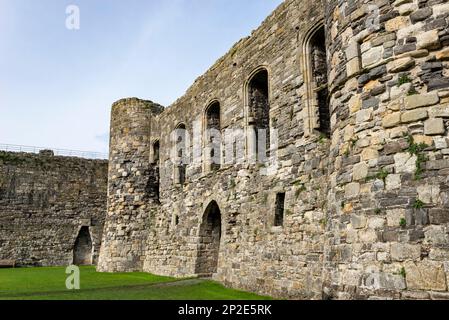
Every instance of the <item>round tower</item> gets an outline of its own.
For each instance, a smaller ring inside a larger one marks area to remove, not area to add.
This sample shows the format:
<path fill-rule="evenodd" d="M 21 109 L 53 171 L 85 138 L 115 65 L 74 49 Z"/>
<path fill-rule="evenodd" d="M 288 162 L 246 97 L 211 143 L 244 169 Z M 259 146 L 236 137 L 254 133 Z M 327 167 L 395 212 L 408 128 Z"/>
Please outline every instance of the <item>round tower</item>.
<path fill-rule="evenodd" d="M 345 299 L 391 298 L 398 299 L 447 297 L 447 281 L 449 273 L 449 192 L 448 188 L 449 154 L 447 130 L 449 117 L 449 3 L 445 1 L 392 1 L 326 0 L 326 23 L 332 137 L 330 179 L 328 230 L 324 291 L 328 298 Z"/>
<path fill-rule="evenodd" d="M 131 98 L 118 101 L 112 105 L 110 136 L 110 152 L 108 182 L 108 210 L 104 229 L 102 245 L 99 259 L 98 270 L 104 272 L 125 272 L 142 270 L 143 260 L 149 225 L 149 215 L 152 209 L 158 203 L 159 191 L 158 171 L 157 164 L 150 162 L 151 138 L 151 118 L 162 111 L 163 107 L 150 101 L 146 101 L 135 98 Z"/>

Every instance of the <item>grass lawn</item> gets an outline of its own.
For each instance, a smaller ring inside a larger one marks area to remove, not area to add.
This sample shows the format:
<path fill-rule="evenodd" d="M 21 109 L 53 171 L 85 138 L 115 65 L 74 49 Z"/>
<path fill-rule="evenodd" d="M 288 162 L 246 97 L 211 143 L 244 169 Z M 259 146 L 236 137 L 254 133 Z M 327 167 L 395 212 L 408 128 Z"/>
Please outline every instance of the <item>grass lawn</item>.
<path fill-rule="evenodd" d="M 168 277 L 157 276 L 145 273 L 118 273 L 112 274 L 96 272 L 94 267 L 81 267 L 81 290 L 70 291 L 66 289 L 65 284 L 66 279 L 65 268 L 32 268 L 0 269 L 0 300 L 263 300 L 268 298 L 249 293 L 229 289 L 216 282 L 196 279 L 186 280 L 181 280 Z"/>

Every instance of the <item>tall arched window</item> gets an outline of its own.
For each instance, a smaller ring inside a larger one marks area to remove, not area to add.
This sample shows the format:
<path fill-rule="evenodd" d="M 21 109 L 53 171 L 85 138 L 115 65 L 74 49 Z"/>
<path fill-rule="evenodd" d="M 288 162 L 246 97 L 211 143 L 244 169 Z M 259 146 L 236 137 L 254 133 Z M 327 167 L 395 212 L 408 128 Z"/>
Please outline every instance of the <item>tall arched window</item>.
<path fill-rule="evenodd" d="M 184 185 L 186 178 L 186 171 L 188 160 L 188 146 L 187 133 L 185 124 L 181 123 L 176 127 L 175 132 L 175 157 L 174 180 L 177 185 L 178 184 Z"/>
<path fill-rule="evenodd" d="M 266 160 L 261 158 L 269 157 L 270 151 L 270 112 L 269 89 L 269 80 L 268 71 L 264 68 L 262 68 L 254 74 L 250 79 L 247 90 L 248 100 L 248 124 L 251 130 L 255 131 L 255 138 L 256 144 L 255 149 L 258 161 Z"/>
<path fill-rule="evenodd" d="M 220 169 L 221 165 L 221 110 L 219 101 L 213 101 L 207 108 L 205 114 L 205 127 L 206 131 L 204 136 L 205 138 L 206 162 L 205 160 L 206 167 L 206 171 L 215 170 Z"/>
<path fill-rule="evenodd" d="M 315 84 L 316 99 L 318 104 L 319 122 L 319 131 L 329 137 L 330 135 L 330 113 L 328 99 L 328 93 L 327 60 L 325 41 L 325 36 L 324 25 L 313 35 L 310 45 L 311 47 L 312 71 Z"/>
<path fill-rule="evenodd" d="M 328 77 L 327 74 L 327 58 L 325 28 L 322 22 L 311 29 L 306 35 L 303 48 L 303 73 L 305 81 L 306 91 L 305 101 L 307 108 L 307 115 L 305 118 L 305 132 L 308 136 L 315 130 L 329 137 L 331 132 L 331 112 L 329 106 Z"/>

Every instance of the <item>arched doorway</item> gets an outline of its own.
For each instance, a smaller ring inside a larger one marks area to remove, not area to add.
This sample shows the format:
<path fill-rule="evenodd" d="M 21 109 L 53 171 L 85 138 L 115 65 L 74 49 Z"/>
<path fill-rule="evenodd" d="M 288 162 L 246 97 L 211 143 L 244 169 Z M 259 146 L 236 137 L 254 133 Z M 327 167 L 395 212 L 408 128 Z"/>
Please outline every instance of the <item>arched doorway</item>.
<path fill-rule="evenodd" d="M 214 201 L 212 201 L 207 208 L 204 214 L 199 233 L 198 253 L 195 273 L 202 276 L 211 276 L 217 272 L 221 237 L 221 213 L 218 204 Z"/>
<path fill-rule="evenodd" d="M 75 242 L 73 253 L 73 265 L 92 265 L 92 242 L 89 230 L 89 227 L 82 227 Z"/>

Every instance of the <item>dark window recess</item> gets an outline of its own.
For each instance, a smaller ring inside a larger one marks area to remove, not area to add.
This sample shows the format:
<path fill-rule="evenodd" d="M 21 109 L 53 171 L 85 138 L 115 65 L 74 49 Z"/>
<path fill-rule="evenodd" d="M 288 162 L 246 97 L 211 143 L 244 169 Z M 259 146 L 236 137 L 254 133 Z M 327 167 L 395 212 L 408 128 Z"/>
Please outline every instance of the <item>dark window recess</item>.
<path fill-rule="evenodd" d="M 331 133 L 331 127 L 330 125 L 331 121 L 330 117 L 331 117 L 328 98 L 328 90 L 327 86 L 323 88 L 317 92 L 318 105 L 319 113 L 319 127 L 320 125 L 319 131 L 328 137 L 330 137 Z"/>
<path fill-rule="evenodd" d="M 153 165 L 154 165 L 152 169 L 153 171 L 153 177 L 150 177 L 149 182 L 149 187 L 150 193 L 155 200 L 159 201 L 160 197 L 160 170 L 159 166 L 160 156 L 160 143 L 161 142 L 157 141 L 153 144 Z"/>
<path fill-rule="evenodd" d="M 160 159 L 160 145 L 159 141 L 158 141 L 154 143 L 153 148 L 153 162 L 154 164 L 158 164 Z"/>
<path fill-rule="evenodd" d="M 254 75 L 249 84 L 248 88 L 250 125 L 254 125 L 256 132 L 257 142 L 259 135 L 259 130 L 266 130 L 266 141 L 265 146 L 266 155 L 270 156 L 270 115 L 269 92 L 269 85 L 268 70 L 262 69 Z M 257 154 L 259 151 L 259 143 L 257 143 Z"/>
<path fill-rule="evenodd" d="M 157 181 L 156 182 L 155 193 L 155 197 L 157 201 L 160 201 L 160 171 L 159 167 L 157 168 L 156 169 L 156 177 Z"/>
<path fill-rule="evenodd" d="M 285 205 L 285 193 L 278 193 L 276 197 L 276 202 L 275 217 L 274 226 L 283 226 L 284 221 Z"/>
<path fill-rule="evenodd" d="M 186 131 L 186 127 L 184 124 L 180 124 L 176 129 L 177 133 L 176 147 L 177 151 L 177 155 L 178 157 L 176 166 L 177 174 L 177 179 L 176 183 L 184 185 L 186 180 L 186 169 L 187 165 L 186 162 L 187 160 L 186 155 L 187 151 L 186 136 L 187 132 Z"/>
<path fill-rule="evenodd" d="M 211 134 L 210 130 L 215 129 L 213 130 L 221 131 L 221 125 L 220 102 L 215 102 L 208 107 L 206 114 L 206 127 L 208 131 L 206 136 Z M 219 170 L 221 166 L 221 160 L 219 156 L 221 152 L 221 147 L 218 142 L 214 141 L 214 137 L 210 136 L 208 143 L 213 147 L 210 154 L 211 170 Z"/>
<path fill-rule="evenodd" d="M 319 131 L 330 138 L 331 128 L 330 124 L 331 114 L 329 106 L 329 100 L 327 68 L 327 60 L 326 41 L 324 27 L 321 27 L 314 35 L 311 40 L 311 57 L 312 61 L 311 65 L 313 69 L 312 73 L 316 87 L 315 90 L 317 100 L 319 117 Z"/>
<path fill-rule="evenodd" d="M 145 188 L 145 190 L 150 199 L 154 200 L 158 202 L 159 202 L 160 198 L 159 190 L 160 186 L 159 167 L 157 166 L 152 166 L 149 171 L 148 178 Z"/>
<path fill-rule="evenodd" d="M 179 173 L 179 184 L 184 185 L 186 180 L 186 165 L 182 165 L 178 167 Z"/>

